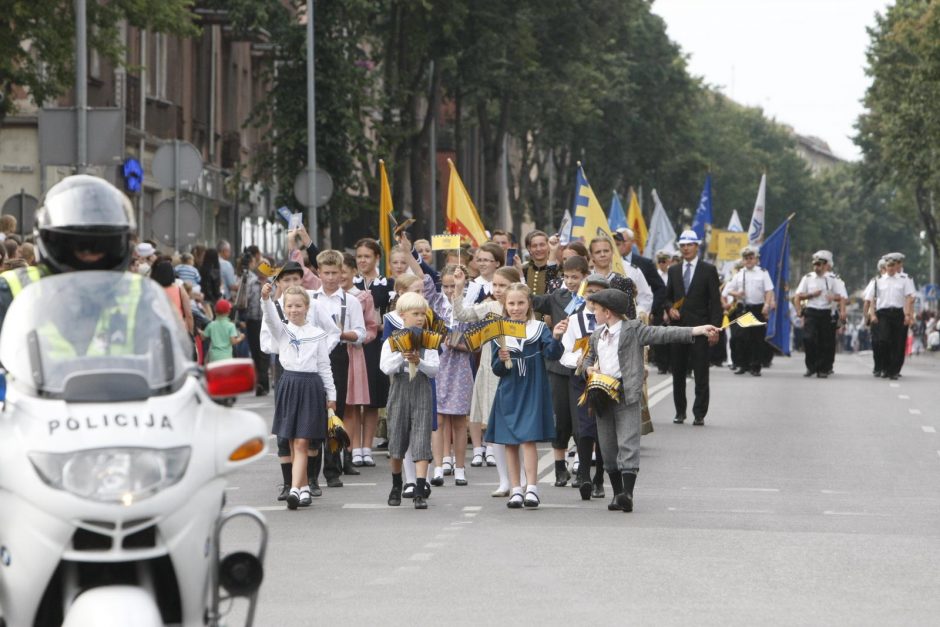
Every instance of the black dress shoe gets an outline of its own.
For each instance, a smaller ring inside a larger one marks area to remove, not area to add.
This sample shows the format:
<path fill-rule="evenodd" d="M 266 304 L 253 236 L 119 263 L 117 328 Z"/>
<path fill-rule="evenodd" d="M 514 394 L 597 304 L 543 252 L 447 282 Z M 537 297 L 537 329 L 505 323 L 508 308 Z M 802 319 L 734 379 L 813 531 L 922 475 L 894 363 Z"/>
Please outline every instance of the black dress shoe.
<path fill-rule="evenodd" d="M 744 374 L 748 372 L 747 369 L 743 368 L 744 367 L 739 367 L 738 369 L 734 371 L 735 376 L 736 375 L 740 375 Z"/>
<path fill-rule="evenodd" d="M 605 498 L 606 496 L 604 488 L 603 482 L 599 483 L 594 483 L 593 488 L 591 493 L 591 497 L 596 499 Z"/>
<path fill-rule="evenodd" d="M 702 426 L 705 424 L 704 417 L 695 417 L 692 424 L 695 426 Z"/>
<path fill-rule="evenodd" d="M 327 486 L 330 488 L 336 488 L 343 487 L 343 481 L 338 477 L 327 477 Z"/>
<path fill-rule="evenodd" d="M 890 375 L 888 376 L 889 380 L 898 380 L 899 376 L 899 375 L 894 374 L 896 375 Z"/>
<path fill-rule="evenodd" d="M 444 484 L 444 479 L 441 475 L 441 477 L 436 477 L 436 476 L 432 478 L 430 482 L 433 486 L 437 487 L 445 485 Z"/>
<path fill-rule="evenodd" d="M 352 464 L 351 460 L 347 459 L 344 463 L 343 468 L 343 474 L 345 475 L 356 476 L 361 474 Z"/>
<path fill-rule="evenodd" d="M 582 500 L 586 501 L 590 500 L 593 488 L 593 484 L 589 481 L 584 481 L 579 485 L 579 490 Z"/>
<path fill-rule="evenodd" d="M 322 490 L 319 485 L 317 480 L 315 479 L 311 481 L 310 480 L 309 484 L 310 493 L 312 497 L 322 497 Z"/>
<path fill-rule="evenodd" d="M 423 510 L 428 508 L 426 499 L 422 496 L 415 496 L 413 500 L 414 506 L 415 509 L 419 509 Z"/>
<path fill-rule="evenodd" d="M 803 376 L 806 377 L 811 377 L 815 375 L 816 374 L 815 372 L 811 370 L 807 370 L 804 374 Z"/>
<path fill-rule="evenodd" d="M 881 378 L 883 373 L 881 372 L 883 371 L 875 370 L 873 372 L 873 376 L 876 378 Z"/>
<path fill-rule="evenodd" d="M 401 505 L 402 493 L 402 488 L 398 486 L 393 486 L 389 494 L 387 502 L 389 506 L 394 506 L 396 507 Z"/>
<path fill-rule="evenodd" d="M 282 488 L 277 498 L 278 501 L 285 501 L 290 491 L 290 486 L 286 484 L 282 486 Z"/>
<path fill-rule="evenodd" d="M 626 513 L 633 512 L 633 500 L 631 495 L 625 492 L 615 496 L 614 501 L 617 507 L 616 508 Z M 609 506 L 608 509 L 612 509 Z"/>
<path fill-rule="evenodd" d="M 554 484 L 555 487 L 564 487 L 571 478 L 570 472 L 566 469 L 561 471 L 556 471 L 556 478 Z"/>
<path fill-rule="evenodd" d="M 758 377 L 762 376 L 760 370 L 753 370 L 749 373 L 753 376 Z"/>
<path fill-rule="evenodd" d="M 678 413 L 674 418 L 673 422 L 677 424 L 682 424 L 686 419 L 686 414 L 684 413 Z"/>
<path fill-rule="evenodd" d="M 829 374 L 824 372 L 820 372 L 816 374 L 817 378 L 825 379 L 828 378 Z"/>

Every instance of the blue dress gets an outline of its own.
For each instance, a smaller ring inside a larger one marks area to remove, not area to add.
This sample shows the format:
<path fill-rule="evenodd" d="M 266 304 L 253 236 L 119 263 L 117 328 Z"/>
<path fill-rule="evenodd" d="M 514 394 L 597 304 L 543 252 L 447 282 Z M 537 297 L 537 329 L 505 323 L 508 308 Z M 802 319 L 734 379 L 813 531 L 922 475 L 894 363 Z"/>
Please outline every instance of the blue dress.
<path fill-rule="evenodd" d="M 562 344 L 553 338 L 551 332 L 543 322 L 533 320 L 526 323 L 527 339 L 507 338 L 506 344 L 511 356 L 512 368 L 508 370 L 498 357 L 498 346 L 493 339 L 492 370 L 500 379 L 487 426 L 485 441 L 494 443 L 515 445 L 525 442 L 541 442 L 554 440 L 555 430 L 550 386 L 545 360 L 558 360 L 564 352 Z"/>

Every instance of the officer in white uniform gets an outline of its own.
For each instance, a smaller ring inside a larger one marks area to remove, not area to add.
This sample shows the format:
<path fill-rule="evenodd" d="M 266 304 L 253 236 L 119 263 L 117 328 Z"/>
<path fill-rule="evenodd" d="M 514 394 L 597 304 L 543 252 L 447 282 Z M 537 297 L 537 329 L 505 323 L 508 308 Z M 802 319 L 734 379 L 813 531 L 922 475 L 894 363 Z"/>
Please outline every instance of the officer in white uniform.
<path fill-rule="evenodd" d="M 877 264 L 878 274 L 870 280 L 863 293 L 863 323 L 868 325 L 873 356 L 873 375 L 877 378 L 886 376 L 885 358 L 883 349 L 884 345 L 880 338 L 880 326 L 877 322 L 875 303 L 878 295 L 877 280 L 885 274 L 886 260 L 882 255 Z"/>
<path fill-rule="evenodd" d="M 746 246 L 741 253 L 744 265 L 725 286 L 723 295 L 731 296 L 744 306 L 743 311 L 739 309 L 740 313 L 749 312 L 762 322 L 766 322 L 768 314 L 774 309 L 774 285 L 769 273 L 758 265 L 758 251 L 756 247 Z M 754 376 L 761 376 L 761 367 L 765 357 L 766 344 L 764 340 L 766 328 L 762 325 L 744 328 L 735 328 L 735 336 L 740 335 L 738 368 L 734 374 L 743 374 L 747 372 Z"/>
<path fill-rule="evenodd" d="M 815 375 L 819 378 L 827 378 L 831 369 L 834 350 L 836 326 L 833 319 L 832 308 L 847 297 L 843 283 L 838 279 L 831 277 L 832 253 L 821 249 L 813 255 L 813 271 L 802 277 L 793 299 L 794 304 L 804 321 L 804 343 L 806 371 L 804 376 L 809 377 Z"/>
<path fill-rule="evenodd" d="M 895 381 L 899 378 L 905 355 L 908 326 L 913 318 L 913 281 L 899 272 L 900 260 L 893 252 L 885 256 L 885 274 L 872 282 L 866 290 L 863 299 L 874 303 L 874 314 L 869 310 L 870 321 L 879 327 L 878 339 L 882 344 L 882 355 L 884 370 L 881 376 Z"/>

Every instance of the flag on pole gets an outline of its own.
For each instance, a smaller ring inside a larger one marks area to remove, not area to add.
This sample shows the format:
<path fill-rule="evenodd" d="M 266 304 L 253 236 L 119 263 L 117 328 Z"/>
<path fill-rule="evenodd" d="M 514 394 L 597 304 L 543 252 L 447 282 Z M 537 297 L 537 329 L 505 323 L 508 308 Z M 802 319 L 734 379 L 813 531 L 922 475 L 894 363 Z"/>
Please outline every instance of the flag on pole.
<path fill-rule="evenodd" d="M 697 235 L 702 242 L 702 248 L 705 248 L 707 232 L 713 222 L 712 211 L 712 204 L 711 177 L 707 173 L 705 183 L 700 198 L 699 204 L 695 213 L 691 228 Z"/>
<path fill-rule="evenodd" d="M 743 227 L 740 218 L 736 209 L 734 209 L 732 214 L 727 227 L 727 231 L 732 232 L 743 232 Z"/>
<path fill-rule="evenodd" d="M 630 192 L 630 200 L 627 218 L 627 225 L 634 233 L 634 240 L 640 254 L 644 254 L 645 246 L 649 236 L 648 230 L 642 214 L 637 195 L 631 187 Z"/>
<path fill-rule="evenodd" d="M 776 308 L 768 317 L 765 340 L 775 347 L 783 354 L 789 356 L 790 350 L 791 320 L 789 314 L 788 282 L 789 278 L 789 249 L 790 245 L 789 230 L 792 214 L 764 242 L 760 248 L 761 266 L 769 272 L 774 285 Z"/>
<path fill-rule="evenodd" d="M 566 245 L 571 241 L 572 219 L 570 211 L 566 209 L 563 215 L 559 229 L 559 243 L 562 245 Z"/>
<path fill-rule="evenodd" d="M 765 219 L 766 174 L 762 174 L 748 232 L 749 245 L 760 245 L 763 240 Z"/>
<path fill-rule="evenodd" d="M 380 180 L 380 201 L 379 238 L 381 247 L 383 251 L 383 255 L 380 268 L 383 275 L 387 273 L 393 242 L 391 232 L 391 224 L 393 208 L 391 192 L 385 165 L 383 160 L 379 160 Z"/>
<path fill-rule="evenodd" d="M 615 190 L 613 192 L 611 204 L 607 219 L 611 234 L 620 228 L 628 228 L 628 221 L 620 200 L 619 196 Z"/>
<path fill-rule="evenodd" d="M 655 189 L 652 189 L 652 196 L 654 203 L 654 209 L 651 220 L 647 243 L 648 254 L 652 256 L 661 250 L 667 250 L 671 252 L 678 252 L 675 244 L 676 236 L 676 232 L 671 224 L 659 197 Z"/>
<path fill-rule="evenodd" d="M 472 243 L 477 248 L 488 240 L 486 233 L 474 204 L 461 179 L 453 162 L 448 158 L 450 169 L 446 215 L 447 221 L 447 228 L 451 234 L 459 234 L 468 238 Z"/>
<path fill-rule="evenodd" d="M 601 206 L 588 182 L 580 162 L 579 161 L 575 188 L 576 193 L 573 212 L 571 236 L 573 240 L 581 240 L 587 245 L 596 237 L 605 237 L 610 241 L 613 252 L 611 269 L 615 272 L 622 275 L 624 271 L 622 261 L 617 251 L 606 217 Z"/>

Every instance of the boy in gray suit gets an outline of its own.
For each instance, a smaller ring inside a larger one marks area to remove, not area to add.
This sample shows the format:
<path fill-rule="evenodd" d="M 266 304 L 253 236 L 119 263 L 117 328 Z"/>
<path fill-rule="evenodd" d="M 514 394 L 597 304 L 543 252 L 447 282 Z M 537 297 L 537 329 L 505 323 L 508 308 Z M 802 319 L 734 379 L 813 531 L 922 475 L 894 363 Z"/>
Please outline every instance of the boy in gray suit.
<path fill-rule="evenodd" d="M 606 289 L 589 296 L 588 300 L 594 304 L 597 327 L 591 337 L 588 353 L 583 363 L 588 376 L 598 373 L 620 380 L 619 401 L 595 403 L 598 440 L 614 495 L 608 509 L 612 511 L 632 512 L 633 508 L 633 492 L 639 467 L 639 456 L 642 418 L 640 404 L 645 368 L 643 347 L 648 344 L 691 343 L 695 336 L 716 336 L 721 330 L 711 325 L 688 327 L 650 327 L 637 320 L 626 319 L 630 306 L 629 297 L 620 290 Z"/>

